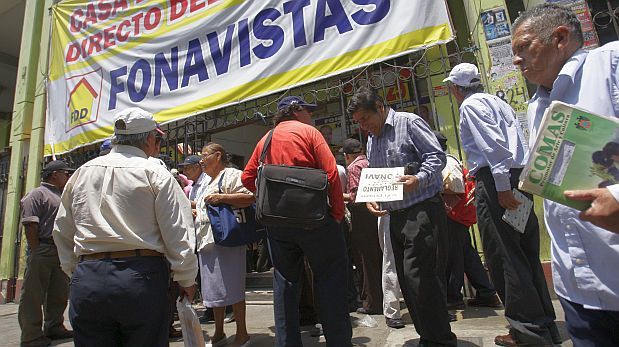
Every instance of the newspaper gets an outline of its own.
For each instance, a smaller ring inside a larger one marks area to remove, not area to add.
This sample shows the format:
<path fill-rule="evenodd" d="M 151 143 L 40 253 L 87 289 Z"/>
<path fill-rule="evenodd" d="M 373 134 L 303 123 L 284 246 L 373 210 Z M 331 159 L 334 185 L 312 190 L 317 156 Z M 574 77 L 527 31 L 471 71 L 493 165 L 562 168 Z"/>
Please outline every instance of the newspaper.
<path fill-rule="evenodd" d="M 593 189 L 619 183 L 619 125 L 619 119 L 597 115 L 580 108 L 560 102 L 554 101 L 546 111 L 542 120 L 535 144 L 531 150 L 528 161 L 520 177 L 519 188 L 526 191 L 577 209 L 583 210 L 589 207 L 590 202 L 576 201 L 566 199 L 563 194 L 565 190 L 584 189 Z"/>

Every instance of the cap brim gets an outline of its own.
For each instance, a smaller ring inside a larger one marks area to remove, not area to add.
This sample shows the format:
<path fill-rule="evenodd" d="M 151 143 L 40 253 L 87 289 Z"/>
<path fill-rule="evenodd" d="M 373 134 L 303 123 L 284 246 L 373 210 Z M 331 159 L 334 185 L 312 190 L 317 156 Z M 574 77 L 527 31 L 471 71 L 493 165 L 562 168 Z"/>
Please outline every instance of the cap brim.
<path fill-rule="evenodd" d="M 449 82 L 452 82 L 451 77 L 448 77 L 442 80 L 443 83 Z"/>
<path fill-rule="evenodd" d="M 299 104 L 299 105 L 309 109 L 313 111 L 314 110 L 319 106 L 317 104 L 301 103 L 303 104 Z"/>

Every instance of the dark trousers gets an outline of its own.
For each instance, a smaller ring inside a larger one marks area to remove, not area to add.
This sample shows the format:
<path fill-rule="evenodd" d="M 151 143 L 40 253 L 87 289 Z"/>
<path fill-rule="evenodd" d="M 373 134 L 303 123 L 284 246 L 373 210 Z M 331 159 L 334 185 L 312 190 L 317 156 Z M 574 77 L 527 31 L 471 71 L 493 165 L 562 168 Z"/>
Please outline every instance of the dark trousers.
<path fill-rule="evenodd" d="M 448 218 L 447 222 L 449 237 L 449 252 L 448 263 L 446 271 L 448 281 L 447 290 L 447 302 L 450 304 L 458 304 L 463 303 L 462 289 L 464 284 L 464 276 L 466 273 L 467 278 L 475 289 L 477 298 L 487 298 L 492 297 L 497 293 L 489 279 L 476 249 L 473 248 L 468 227 Z"/>
<path fill-rule="evenodd" d="M 505 209 L 500 206 L 493 176 L 488 168 L 481 168 L 476 175 L 476 194 L 478 226 L 481 234 L 483 247 L 486 260 L 493 283 L 505 307 L 505 316 L 511 326 L 511 332 L 519 342 L 537 344 L 552 343 L 552 335 L 556 334 L 555 315 L 539 257 L 540 242 L 538 220 L 532 208 L 524 233 L 518 232 L 502 220 Z M 518 180 L 521 169 L 510 170 L 512 188 L 517 187 Z M 531 195 L 525 193 L 528 197 L 532 199 Z"/>
<path fill-rule="evenodd" d="M 619 346 L 619 311 L 615 311 L 588 309 L 579 304 L 567 300 L 559 296 L 560 302 L 564 310 L 567 329 L 574 346 L 579 347 Z"/>
<path fill-rule="evenodd" d="M 276 333 L 276 347 L 291 347 L 302 346 L 299 322 L 299 305 L 301 277 L 304 255 L 309 263 L 314 277 L 314 291 L 318 307 L 319 319 L 322 324 L 327 346 L 340 347 L 346 347 L 351 346 L 352 331 L 346 298 L 347 290 L 347 261 L 345 241 L 340 226 L 330 218 L 327 224 L 319 228 L 311 230 L 287 228 L 268 228 L 268 242 L 274 268 L 274 313 Z"/>
<path fill-rule="evenodd" d="M 168 290 L 169 278 L 168 264 L 163 257 L 127 257 L 129 258 L 82 261 L 78 264 L 72 277 L 71 284 L 69 317 L 74 331 L 74 342 L 76 347 L 109 346 L 168 346 L 169 318 Z"/>
<path fill-rule="evenodd" d="M 362 204 L 349 204 L 348 207 L 351 213 L 352 225 L 351 237 L 352 241 L 352 248 L 355 256 L 356 262 L 362 269 L 362 280 L 361 293 L 360 297 L 362 301 L 363 308 L 371 314 L 382 314 L 383 295 L 382 290 L 382 253 L 378 238 L 378 229 L 377 218 L 368 211 L 364 203 Z"/>
<path fill-rule="evenodd" d="M 442 200 L 439 195 L 401 210 L 390 212 L 390 229 L 391 239 L 398 279 L 406 304 L 409 310 L 421 342 L 428 346 L 456 346 L 456 336 L 451 331 L 446 304 L 445 294 L 441 287 L 439 276 L 437 270 L 437 244 L 441 242 L 439 233 L 446 232 L 446 215 Z"/>
<path fill-rule="evenodd" d="M 64 328 L 63 324 L 64 320 L 63 315 L 66 307 L 69 293 L 68 278 L 61 268 L 56 247 L 52 244 L 41 243 L 38 248 L 28 254 L 24 279 L 21 290 L 21 296 L 19 304 L 18 319 L 21 330 L 21 341 L 24 342 L 33 340 L 42 336 L 53 334 Z"/>

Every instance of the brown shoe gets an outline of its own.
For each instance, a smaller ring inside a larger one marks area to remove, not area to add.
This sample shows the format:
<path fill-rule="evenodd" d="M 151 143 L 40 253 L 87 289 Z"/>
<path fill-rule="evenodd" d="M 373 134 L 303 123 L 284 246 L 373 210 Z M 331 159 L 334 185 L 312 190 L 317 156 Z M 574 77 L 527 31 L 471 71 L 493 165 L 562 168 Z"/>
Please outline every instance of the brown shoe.
<path fill-rule="evenodd" d="M 497 295 L 492 296 L 484 298 L 474 298 L 467 301 L 467 305 L 470 306 L 483 307 L 498 308 L 502 307 L 502 304 L 500 300 Z"/>
<path fill-rule="evenodd" d="M 522 345 L 517 343 L 513 336 L 509 333 L 505 335 L 499 335 L 495 337 L 494 341 L 496 345 L 503 346 L 513 347 L 520 346 L 524 346 Z"/>
<path fill-rule="evenodd" d="M 176 339 L 182 337 L 182 331 L 178 330 L 173 327 L 170 327 L 169 332 L 169 338 L 174 339 Z"/>
<path fill-rule="evenodd" d="M 39 347 L 50 346 L 52 340 L 49 338 L 45 336 L 41 336 L 41 337 L 29 341 L 23 342 L 19 345 L 22 347 Z"/>

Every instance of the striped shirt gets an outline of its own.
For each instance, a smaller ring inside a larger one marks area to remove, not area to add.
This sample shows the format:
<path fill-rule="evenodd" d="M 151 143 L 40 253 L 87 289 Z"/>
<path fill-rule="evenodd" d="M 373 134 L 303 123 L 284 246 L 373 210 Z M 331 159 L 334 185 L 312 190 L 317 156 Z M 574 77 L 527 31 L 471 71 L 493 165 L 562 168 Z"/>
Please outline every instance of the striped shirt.
<path fill-rule="evenodd" d="M 419 180 L 419 186 L 414 192 L 404 192 L 404 198 L 400 201 L 384 202 L 380 203 L 381 208 L 392 211 L 406 208 L 432 197 L 442 190 L 442 170 L 445 165 L 446 157 L 439 143 L 428 124 L 420 117 L 412 113 L 398 112 L 390 109 L 379 137 L 370 133 L 367 145 L 367 156 L 371 167 L 375 168 L 396 167 L 404 167 L 409 163 L 415 162 L 420 164 L 420 171 L 415 175 Z"/>

